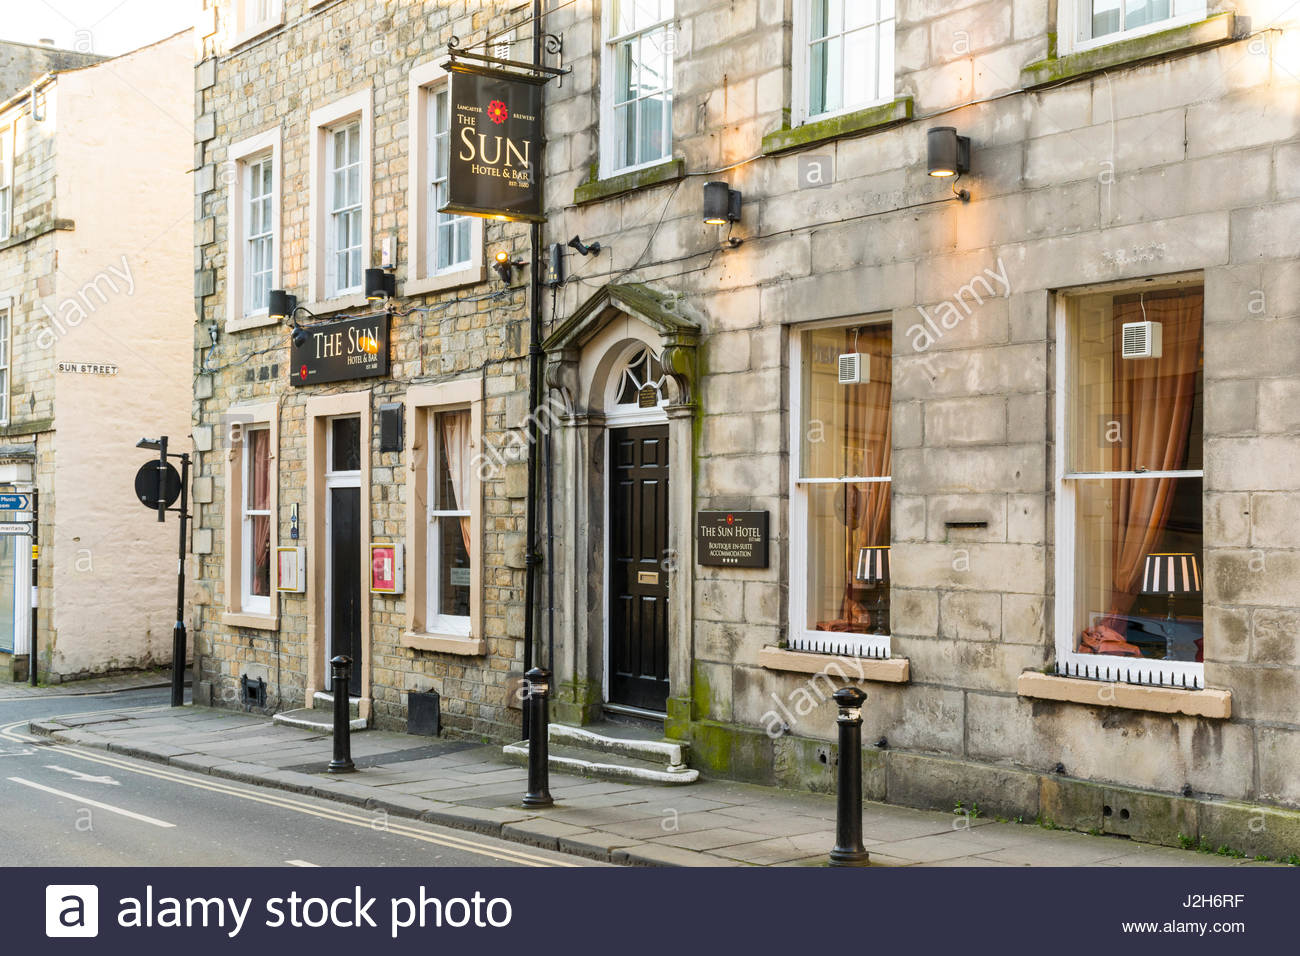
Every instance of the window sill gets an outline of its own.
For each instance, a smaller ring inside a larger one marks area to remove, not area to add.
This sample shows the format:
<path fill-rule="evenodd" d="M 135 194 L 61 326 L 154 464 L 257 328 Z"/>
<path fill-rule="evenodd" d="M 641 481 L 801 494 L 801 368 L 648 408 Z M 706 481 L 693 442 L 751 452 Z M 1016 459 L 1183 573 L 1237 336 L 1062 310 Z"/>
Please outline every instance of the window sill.
<path fill-rule="evenodd" d="M 1176 688 L 1081 679 L 1027 671 L 1018 676 L 1017 692 L 1020 697 L 1169 714 L 1179 714 L 1210 719 L 1225 720 L 1231 717 L 1231 691 L 1216 689 L 1190 690 Z"/>
<path fill-rule="evenodd" d="M 904 96 L 882 105 L 806 123 L 797 127 L 780 129 L 763 136 L 762 151 L 766 156 L 803 148 L 836 139 L 868 134 L 910 120 L 913 115 L 913 97 Z"/>
<path fill-rule="evenodd" d="M 905 658 L 876 659 L 850 656 L 838 656 L 809 652 L 789 650 L 769 645 L 762 648 L 759 653 L 759 666 L 765 669 L 819 675 L 827 673 L 832 664 L 836 665 L 832 676 L 888 683 L 908 683 L 910 679 L 910 662 Z"/>
<path fill-rule="evenodd" d="M 278 615 L 261 615 L 227 611 L 222 614 L 221 620 L 222 626 L 268 630 L 278 630 Z"/>
<path fill-rule="evenodd" d="M 485 656 L 487 652 L 486 640 L 479 638 L 405 631 L 400 638 L 400 646 L 411 648 L 417 650 L 465 656 Z"/>
<path fill-rule="evenodd" d="M 408 296 L 426 294 L 481 283 L 486 279 L 486 269 L 480 264 L 467 268 L 430 277 L 423 277 L 406 281 L 402 286 L 401 295 Z"/>
<path fill-rule="evenodd" d="M 324 317 L 336 312 L 352 310 L 363 308 L 373 312 L 372 307 L 362 292 L 358 292 L 308 303 L 301 305 L 314 317 Z"/>
<path fill-rule="evenodd" d="M 237 319 L 228 319 L 224 329 L 228 333 L 237 332 L 277 325 L 280 320 L 274 318 L 263 312 L 244 316 Z"/>
<path fill-rule="evenodd" d="M 283 12 L 279 17 L 251 25 L 237 34 L 231 41 L 229 50 L 233 51 L 247 43 L 284 26 Z"/>
<path fill-rule="evenodd" d="M 1186 54 L 1211 46 L 1228 42 L 1236 38 L 1236 19 L 1233 13 L 1222 13 L 1194 23 L 1082 51 L 1044 59 L 1022 68 L 1020 79 L 1021 87 L 1030 89 L 1083 77 L 1108 69 L 1136 64 L 1144 61 Z"/>
<path fill-rule="evenodd" d="M 574 204 L 579 205 L 609 198 L 632 191 L 682 179 L 685 175 L 684 161 L 673 159 L 656 165 L 617 175 L 604 179 L 597 179 L 594 169 L 591 180 L 578 186 L 574 194 Z"/>

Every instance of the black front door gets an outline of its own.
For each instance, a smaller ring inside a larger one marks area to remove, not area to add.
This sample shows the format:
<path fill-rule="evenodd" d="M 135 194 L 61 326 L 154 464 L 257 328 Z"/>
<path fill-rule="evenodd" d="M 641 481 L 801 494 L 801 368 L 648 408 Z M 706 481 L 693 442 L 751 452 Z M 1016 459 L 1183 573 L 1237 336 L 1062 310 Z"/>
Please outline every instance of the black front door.
<path fill-rule="evenodd" d="M 360 697 L 361 691 L 362 649 L 361 644 L 360 489 L 356 487 L 337 487 L 329 489 L 330 525 L 330 577 L 329 602 L 331 655 L 345 654 L 353 660 L 348 690 L 350 695 Z"/>
<path fill-rule="evenodd" d="M 666 425 L 611 429 L 610 526 L 610 570 L 611 604 L 609 671 L 609 701 L 663 713 L 668 693 L 668 571 L 668 429 Z"/>

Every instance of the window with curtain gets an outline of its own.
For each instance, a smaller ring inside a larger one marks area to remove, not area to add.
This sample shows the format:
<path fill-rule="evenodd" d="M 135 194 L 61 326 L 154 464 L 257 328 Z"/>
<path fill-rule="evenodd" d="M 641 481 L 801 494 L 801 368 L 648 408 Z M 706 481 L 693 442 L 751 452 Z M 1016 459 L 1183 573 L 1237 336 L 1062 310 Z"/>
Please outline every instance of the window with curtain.
<path fill-rule="evenodd" d="M 1076 41 L 1081 44 L 1088 44 L 1095 41 L 1108 42 L 1162 29 L 1205 17 L 1207 13 L 1206 0 L 1076 0 Z"/>
<path fill-rule="evenodd" d="M 242 576 L 242 609 L 249 613 L 270 614 L 270 519 L 270 429 L 264 428 L 245 428 L 243 445 L 242 506 L 243 552 L 241 556 Z"/>
<path fill-rule="evenodd" d="M 1146 661 L 1196 663 L 1203 661 L 1202 575 L 1204 567 L 1202 508 L 1203 292 L 1199 286 L 1129 293 L 1079 296 L 1069 302 L 1068 348 L 1062 385 L 1067 434 L 1061 490 L 1064 509 L 1060 546 L 1065 557 L 1058 586 L 1068 619 L 1057 646 L 1067 661 L 1095 665 L 1102 657 L 1118 664 Z M 1175 684 L 1189 669 L 1154 667 L 1137 670 L 1141 677 Z"/>
<path fill-rule="evenodd" d="M 11 308 L 7 302 L 0 306 L 0 424 L 8 423 L 9 419 L 10 368 L 11 320 Z"/>
<path fill-rule="evenodd" d="M 245 253 L 246 288 L 244 306 L 245 314 L 265 311 L 272 282 L 274 246 L 273 185 L 273 162 L 271 154 L 244 163 L 246 208 L 245 217 L 246 248 Z"/>
<path fill-rule="evenodd" d="M 427 159 L 429 173 L 428 276 L 465 268 L 471 261 L 470 234 L 470 217 L 438 212 L 439 208 L 447 201 L 450 133 L 449 88 L 445 82 L 438 87 L 430 90 L 427 97 L 429 142 Z"/>
<path fill-rule="evenodd" d="M 362 286 L 362 258 L 361 131 L 359 122 L 355 121 L 329 131 L 327 139 L 327 253 L 328 295 L 335 296 L 361 291 Z"/>
<path fill-rule="evenodd" d="M 1 128 L 0 133 L 0 241 L 10 238 L 12 224 L 12 155 L 11 142 L 13 138 L 13 128 Z"/>
<path fill-rule="evenodd" d="M 892 338 L 890 325 L 876 323 L 798 332 L 799 364 L 797 386 L 799 442 L 793 520 L 797 523 L 804 553 L 792 561 L 792 591 L 799 595 L 794 604 L 803 608 L 791 626 L 791 646 L 798 646 L 798 636 L 822 632 L 874 636 L 884 641 L 889 631 L 889 549 L 890 539 Z M 845 385 L 841 375 L 842 358 L 857 355 L 858 382 Z"/>
<path fill-rule="evenodd" d="M 796 62 L 802 82 L 801 108 L 806 118 L 812 119 L 866 106 L 892 98 L 894 91 L 894 46 L 895 0 L 797 0 L 799 49 Z"/>
<path fill-rule="evenodd" d="M 662 161 L 671 158 L 673 80 L 674 0 L 611 0 L 606 13 L 606 44 L 604 84 L 610 92 L 602 125 L 606 159 L 605 175 Z"/>
<path fill-rule="evenodd" d="M 471 413 L 468 408 L 431 413 L 428 417 L 430 431 L 428 445 L 430 451 L 427 548 L 427 618 L 430 630 L 468 635 L 470 631 L 471 554 L 473 545 L 470 533 L 472 472 Z"/>

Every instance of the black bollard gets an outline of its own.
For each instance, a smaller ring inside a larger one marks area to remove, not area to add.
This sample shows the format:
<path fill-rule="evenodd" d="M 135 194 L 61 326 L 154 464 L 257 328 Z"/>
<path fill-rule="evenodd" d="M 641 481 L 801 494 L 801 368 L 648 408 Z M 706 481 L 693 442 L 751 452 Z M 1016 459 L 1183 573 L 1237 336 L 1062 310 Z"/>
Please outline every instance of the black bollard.
<path fill-rule="evenodd" d="M 550 672 L 536 666 L 524 675 L 528 691 L 529 723 L 528 789 L 523 799 L 523 806 L 531 808 L 549 807 L 553 805 L 553 799 L 549 791 L 548 742 L 548 700 Z"/>
<path fill-rule="evenodd" d="M 861 728 L 862 724 L 861 708 L 868 695 L 856 687 L 843 687 L 832 695 L 838 707 L 839 749 L 837 792 L 836 844 L 830 854 L 829 862 L 831 866 L 869 866 L 869 857 L 862 840 Z"/>
<path fill-rule="evenodd" d="M 350 703 L 348 691 L 352 661 L 348 656 L 340 655 L 331 659 L 333 699 L 334 708 L 333 719 L 333 758 L 328 767 L 329 773 L 353 773 L 356 769 L 350 754 Z"/>

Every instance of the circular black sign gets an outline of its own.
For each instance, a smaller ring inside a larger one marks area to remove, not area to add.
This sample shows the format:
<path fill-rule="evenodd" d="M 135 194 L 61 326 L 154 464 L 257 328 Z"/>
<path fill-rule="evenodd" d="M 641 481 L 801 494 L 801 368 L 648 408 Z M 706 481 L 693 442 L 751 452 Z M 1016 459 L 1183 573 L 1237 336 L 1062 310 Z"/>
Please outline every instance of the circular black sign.
<path fill-rule="evenodd" d="M 135 478 L 135 490 L 138 500 L 147 508 L 156 510 L 159 505 L 159 461 L 153 460 L 143 464 L 137 472 Z M 180 495 L 181 485 L 180 475 L 171 463 L 165 463 L 164 494 L 165 505 L 169 507 L 174 504 Z"/>

